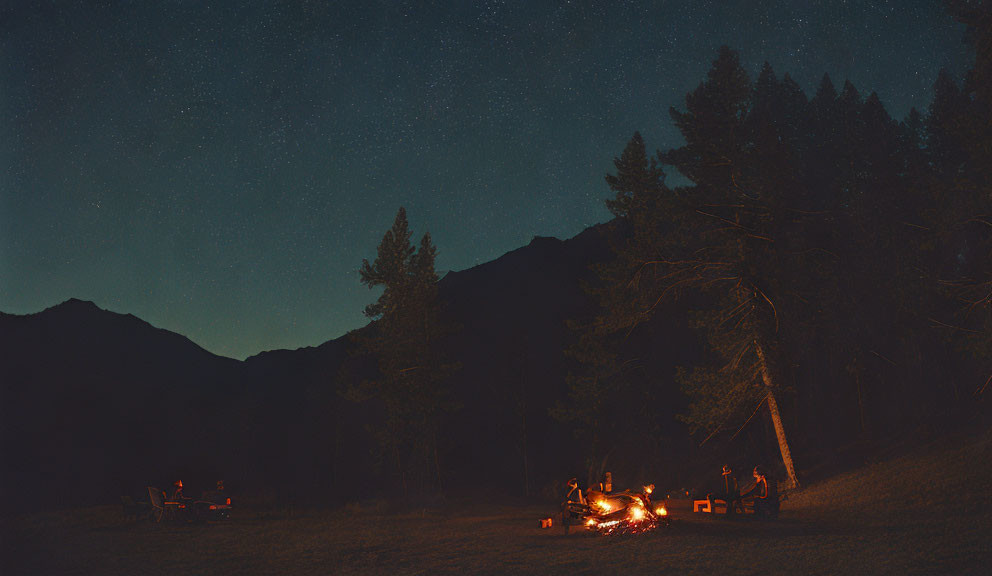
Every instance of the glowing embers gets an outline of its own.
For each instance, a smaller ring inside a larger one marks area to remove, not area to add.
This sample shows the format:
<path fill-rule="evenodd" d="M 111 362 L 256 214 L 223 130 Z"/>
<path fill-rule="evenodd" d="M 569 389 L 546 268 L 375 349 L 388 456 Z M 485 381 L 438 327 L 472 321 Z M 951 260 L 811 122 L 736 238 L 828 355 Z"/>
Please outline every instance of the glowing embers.
<path fill-rule="evenodd" d="M 606 493 L 595 491 L 589 495 L 586 503 L 566 501 L 563 507 L 563 523 L 567 533 L 569 524 L 575 521 L 580 522 L 587 530 L 606 535 L 615 534 L 635 534 L 650 531 L 659 526 L 666 526 L 670 524 L 670 519 L 664 504 L 651 502 L 650 494 L 655 491 L 655 486 L 650 484 L 642 487 L 641 491 L 626 490 L 622 492 Z M 575 490 L 578 483 L 573 479 L 568 485 Z"/>
<path fill-rule="evenodd" d="M 632 518 L 610 520 L 599 522 L 593 519 L 587 522 L 589 528 L 598 532 L 604 535 L 615 535 L 638 534 L 648 532 L 657 528 L 659 524 L 657 520 L 646 517 L 640 520 L 635 520 Z"/>
<path fill-rule="evenodd" d="M 621 508 L 615 512 L 599 518 L 589 518 L 586 522 L 586 527 L 605 535 L 637 534 L 650 531 L 658 527 L 660 523 L 667 520 L 667 510 L 661 505 L 653 512 L 643 506 L 643 501 L 637 500 L 625 509 Z"/>

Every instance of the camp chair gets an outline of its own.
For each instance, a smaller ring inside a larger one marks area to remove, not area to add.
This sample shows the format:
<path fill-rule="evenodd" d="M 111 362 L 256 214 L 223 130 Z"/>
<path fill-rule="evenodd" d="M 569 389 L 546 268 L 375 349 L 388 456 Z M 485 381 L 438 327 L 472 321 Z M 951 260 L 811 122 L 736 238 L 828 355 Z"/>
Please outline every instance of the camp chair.
<path fill-rule="evenodd" d="M 167 501 L 163 492 L 157 488 L 149 486 L 148 489 L 152 510 L 152 515 L 156 522 L 160 522 L 164 518 L 171 520 L 176 518 L 177 512 L 180 505 L 178 502 Z"/>

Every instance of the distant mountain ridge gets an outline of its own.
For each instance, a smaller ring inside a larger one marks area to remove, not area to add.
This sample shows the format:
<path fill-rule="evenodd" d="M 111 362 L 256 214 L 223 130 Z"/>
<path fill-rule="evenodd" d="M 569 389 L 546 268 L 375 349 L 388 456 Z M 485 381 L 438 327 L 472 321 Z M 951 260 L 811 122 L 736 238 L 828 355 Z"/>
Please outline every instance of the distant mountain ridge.
<path fill-rule="evenodd" d="M 352 467 L 378 467 L 367 454 L 368 435 L 361 419 L 369 417 L 368 408 L 347 405 L 341 395 L 341 370 L 355 356 L 349 335 L 313 347 L 262 352 L 243 361 L 213 355 L 183 336 L 153 326 L 132 315 L 106 311 L 89 302 L 72 299 L 38 313 L 23 316 L 0 313 L 0 359 L 7 372 L 0 387 L 3 463 L 24 462 L 0 474 L 0 488 L 8 493 L 59 494 L 46 502 L 56 506 L 105 501 L 150 483 L 168 484 L 177 476 L 206 483 L 221 476 L 232 484 L 263 488 L 291 484 L 287 491 L 309 492 L 331 484 L 358 491 L 375 485 Z M 549 469 L 562 466 L 556 444 L 569 441 L 565 430 L 555 426 L 548 414 L 549 407 L 565 394 L 566 319 L 588 312 L 591 304 L 580 286 L 590 276 L 589 263 L 608 257 L 607 226 L 601 224 L 567 240 L 536 236 L 530 244 L 470 269 L 448 273 L 438 284 L 444 310 L 463 329 L 448 342 L 448 355 L 463 366 L 452 385 L 462 409 L 448 424 L 461 432 L 452 435 L 444 456 L 453 478 L 467 478 L 481 469 L 496 473 L 514 465 L 520 451 L 511 446 L 490 449 L 485 458 L 462 458 L 462 453 L 479 453 L 479 445 L 500 441 L 492 434 L 518 417 L 507 404 L 507 388 L 526 389 L 534 461 L 546 461 Z"/>
<path fill-rule="evenodd" d="M 0 391 L 0 445 L 5 472 L 0 473 L 0 488 L 9 494 L 38 495 L 47 507 L 103 501 L 108 491 L 117 492 L 134 482 L 141 486 L 169 470 L 181 467 L 183 459 L 200 460 L 201 437 L 215 434 L 209 414 L 225 396 L 239 393 L 240 362 L 209 353 L 183 336 L 155 327 L 131 315 L 104 311 L 92 303 L 73 299 L 38 313 L 24 316 L 0 314 L 0 359 L 5 371 Z"/>
<path fill-rule="evenodd" d="M 33 314 L 17 315 L 0 312 L 0 318 L 16 322 L 20 319 L 26 320 L 33 319 L 41 322 L 43 326 L 65 330 L 69 328 L 76 321 L 92 319 L 97 315 L 103 313 L 108 319 L 116 317 L 122 328 L 126 326 L 125 322 L 132 322 L 133 326 L 125 329 L 138 330 L 145 328 L 151 333 L 157 333 L 162 336 L 163 341 L 172 340 L 174 347 L 188 345 L 191 349 L 197 349 L 210 356 L 217 358 L 226 358 L 226 357 L 211 353 L 195 343 L 185 336 L 168 330 L 156 327 L 130 313 L 119 313 L 99 308 L 94 302 L 72 298 Z"/>

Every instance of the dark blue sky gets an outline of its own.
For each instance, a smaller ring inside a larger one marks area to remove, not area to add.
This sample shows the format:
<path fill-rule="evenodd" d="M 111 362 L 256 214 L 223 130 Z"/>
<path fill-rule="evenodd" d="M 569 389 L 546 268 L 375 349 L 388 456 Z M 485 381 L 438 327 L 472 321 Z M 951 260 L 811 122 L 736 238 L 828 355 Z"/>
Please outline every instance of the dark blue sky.
<path fill-rule="evenodd" d="M 402 204 L 417 237 L 429 229 L 439 250 L 438 270 L 461 270 L 495 258 L 539 235 L 565 238 L 607 218 L 603 177 L 633 132 L 640 129 L 652 150 L 681 143 L 666 111 L 700 82 L 721 43 L 736 48 L 753 75 L 767 59 L 780 75 L 788 71 L 810 94 L 826 71 L 839 87 L 848 78 L 865 94 L 876 90 L 892 115 L 901 119 L 912 105 L 925 110 L 937 71 L 944 65 L 960 78 L 969 61 L 960 28 L 936 0 L 838 1 L 472 2 L 244 2 L 85 2 L 17 0 L 0 9 L 0 312 L 33 313 L 74 296 L 185 335 L 214 353 L 240 358 L 268 349 L 317 345 L 366 323 L 361 310 L 376 297 L 357 280 L 362 258 L 374 258 L 376 246 Z"/>

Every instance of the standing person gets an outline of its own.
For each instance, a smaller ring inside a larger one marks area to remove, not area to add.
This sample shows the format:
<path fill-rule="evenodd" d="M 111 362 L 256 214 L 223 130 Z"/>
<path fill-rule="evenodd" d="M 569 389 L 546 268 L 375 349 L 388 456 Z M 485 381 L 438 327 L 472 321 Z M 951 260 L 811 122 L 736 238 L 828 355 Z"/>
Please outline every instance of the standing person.
<path fill-rule="evenodd" d="M 737 506 L 741 504 L 741 495 L 737 479 L 730 465 L 726 463 L 722 469 L 722 476 L 724 484 L 724 490 L 719 493 L 711 493 L 706 496 L 709 501 L 710 509 L 715 512 L 714 501 L 718 499 L 726 502 L 728 516 L 736 513 Z"/>

